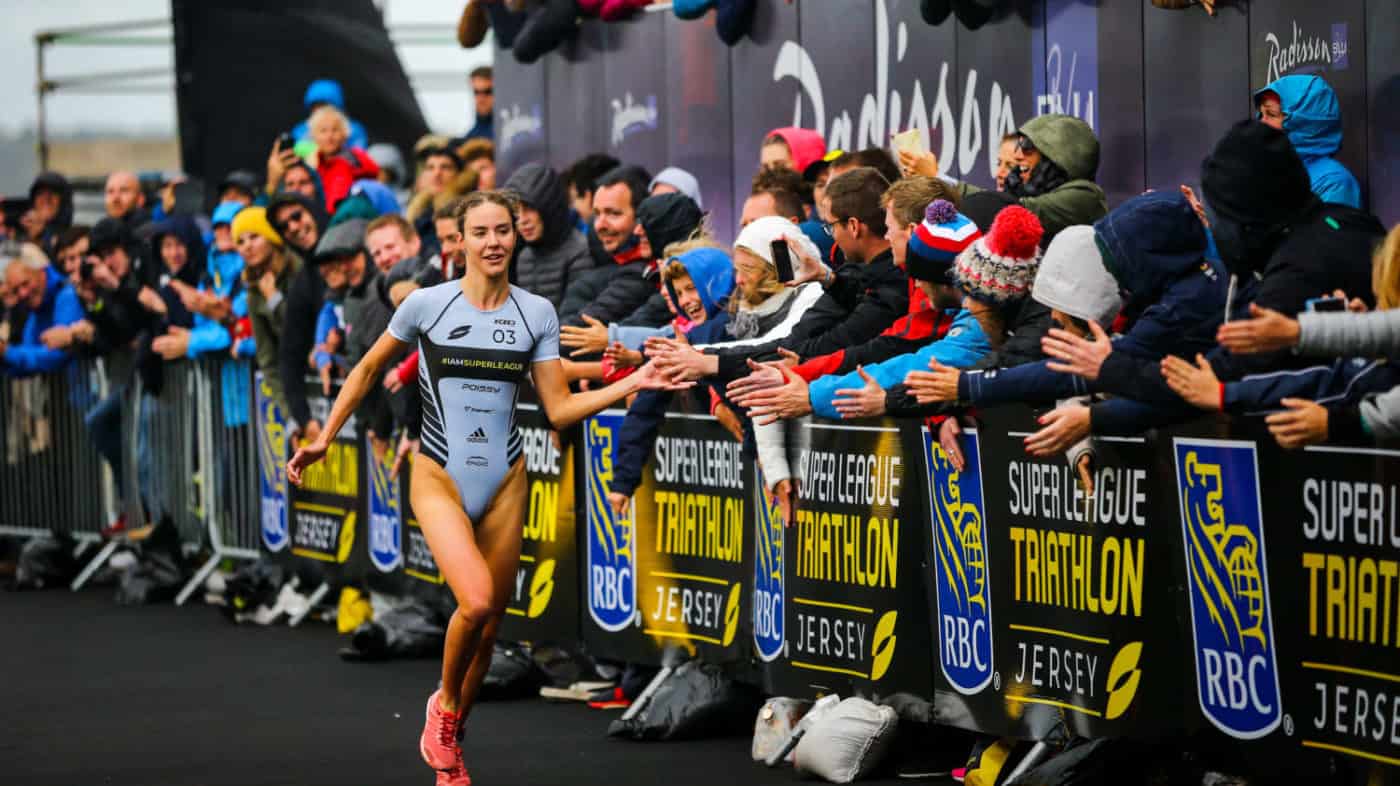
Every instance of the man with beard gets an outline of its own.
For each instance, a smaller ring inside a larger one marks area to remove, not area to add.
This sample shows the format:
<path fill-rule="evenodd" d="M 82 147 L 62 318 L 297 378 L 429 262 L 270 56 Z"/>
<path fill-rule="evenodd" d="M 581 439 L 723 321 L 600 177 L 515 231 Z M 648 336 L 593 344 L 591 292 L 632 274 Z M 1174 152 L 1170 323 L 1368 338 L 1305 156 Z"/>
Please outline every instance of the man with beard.
<path fill-rule="evenodd" d="M 312 438 L 319 433 L 321 424 L 311 417 L 305 386 L 306 359 L 315 344 L 316 319 L 326 294 L 325 283 L 314 265 L 301 264 L 287 291 L 277 362 L 289 419 L 289 431 L 295 435 Z M 271 200 L 267 209 L 267 215 L 287 247 L 303 261 L 311 258 L 323 233 L 326 219 L 322 206 L 298 192 L 281 192 Z"/>

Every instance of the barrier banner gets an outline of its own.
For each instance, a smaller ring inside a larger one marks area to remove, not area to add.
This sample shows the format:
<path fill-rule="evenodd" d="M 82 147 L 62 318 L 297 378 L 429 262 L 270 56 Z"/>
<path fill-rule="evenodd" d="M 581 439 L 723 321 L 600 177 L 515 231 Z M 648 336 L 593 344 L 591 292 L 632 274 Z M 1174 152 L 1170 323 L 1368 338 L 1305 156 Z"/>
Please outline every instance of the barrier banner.
<path fill-rule="evenodd" d="M 1395 514 L 1400 503 L 1400 451 L 1324 445 L 1285 453 L 1266 434 L 1256 440 L 1197 437 L 1204 429 L 1177 432 L 1169 441 L 1175 468 L 1189 599 L 1191 635 L 1182 637 L 1194 663 L 1192 702 L 1208 725 L 1229 739 L 1254 741 L 1265 763 L 1305 751 L 1333 753 L 1350 760 L 1357 776 L 1379 764 L 1400 764 L 1400 708 L 1395 650 L 1400 641 L 1400 528 Z M 1250 433 L 1237 420 L 1231 435 Z"/>
<path fill-rule="evenodd" d="M 768 497 L 761 470 L 755 467 L 753 488 L 750 497 L 755 514 L 751 629 L 753 634 L 754 653 L 761 662 L 769 663 L 784 655 L 785 647 L 785 594 L 784 589 L 786 528 L 777 506 Z"/>
<path fill-rule="evenodd" d="M 605 634 L 617 634 L 639 624 L 635 538 L 632 517 L 617 515 L 608 502 L 615 458 L 615 438 L 625 416 L 623 410 L 606 410 L 582 421 L 583 434 L 586 544 L 584 549 L 585 595 L 589 619 L 584 625 L 584 641 L 604 654 L 616 643 Z"/>
<path fill-rule="evenodd" d="M 922 541 L 913 518 L 920 509 L 905 486 L 905 457 L 894 421 L 867 421 L 868 425 L 815 422 L 790 428 L 790 441 L 799 427 L 805 442 L 796 469 L 799 501 L 794 525 L 787 529 L 784 545 L 785 656 L 767 665 L 769 688 L 780 695 L 805 696 L 826 692 L 887 695 L 899 691 L 928 696 L 932 689 L 928 671 L 929 635 L 925 593 L 920 577 Z"/>
<path fill-rule="evenodd" d="M 291 509 L 291 550 L 293 555 L 321 566 L 329 580 L 349 578 L 359 522 L 363 519 L 362 509 L 368 495 L 362 494 L 362 444 L 357 419 L 352 413 L 322 460 L 306 469 L 301 487 L 288 485 L 288 499 Z M 313 395 L 307 397 L 314 417 L 325 423 L 336 391 L 331 396 Z"/>
<path fill-rule="evenodd" d="M 743 585 L 751 570 L 746 553 L 748 490 L 740 444 L 712 416 L 668 412 L 630 502 L 627 518 L 617 519 L 606 499 L 623 416 L 609 412 L 585 424 L 588 448 L 589 602 L 594 622 L 590 648 L 596 655 L 643 662 L 658 662 L 663 651 L 672 646 L 714 662 L 739 660 L 749 653 L 746 626 L 752 611 Z M 629 622 L 619 613 L 629 602 L 634 610 Z M 608 600 L 617 600 L 616 609 L 607 609 Z"/>
<path fill-rule="evenodd" d="M 1178 658 L 1168 621 L 1174 618 L 1175 542 L 1164 518 L 1169 507 L 1154 481 L 1153 451 L 1144 438 L 1098 441 L 1093 493 L 1088 496 L 1062 455 L 1039 459 L 1026 455 L 1022 439 L 1036 428 L 1026 408 L 1002 408 L 989 413 L 960 439 L 966 467 L 959 473 L 928 426 L 921 429 L 927 504 L 920 519 L 928 530 L 935 680 L 947 716 L 972 729 L 1039 738 L 1061 724 L 1081 736 L 1154 735 L 1179 726 Z"/>
<path fill-rule="evenodd" d="M 369 563 L 374 570 L 370 575 L 397 573 L 403 562 L 403 514 L 407 501 L 405 490 L 397 477 L 392 478 L 395 452 L 391 450 L 382 455 L 376 454 L 366 439 L 365 450 L 368 467 L 368 535 L 367 542 Z"/>
<path fill-rule="evenodd" d="M 254 408 L 253 419 L 258 449 L 260 530 L 263 549 L 272 554 L 279 554 L 287 549 L 291 541 L 288 513 L 288 483 L 286 477 L 286 464 L 289 458 L 284 413 L 260 371 L 254 374 Z"/>
<path fill-rule="evenodd" d="M 517 406 L 516 422 L 522 438 L 528 483 L 528 505 L 523 525 L 522 546 L 513 594 L 508 604 L 499 635 L 506 640 L 537 642 L 576 642 L 579 632 L 579 595 L 581 587 L 578 565 L 574 490 L 575 486 L 574 447 L 571 440 L 556 447 L 555 440 L 570 440 L 572 432 L 556 436 L 538 404 L 521 402 Z"/>

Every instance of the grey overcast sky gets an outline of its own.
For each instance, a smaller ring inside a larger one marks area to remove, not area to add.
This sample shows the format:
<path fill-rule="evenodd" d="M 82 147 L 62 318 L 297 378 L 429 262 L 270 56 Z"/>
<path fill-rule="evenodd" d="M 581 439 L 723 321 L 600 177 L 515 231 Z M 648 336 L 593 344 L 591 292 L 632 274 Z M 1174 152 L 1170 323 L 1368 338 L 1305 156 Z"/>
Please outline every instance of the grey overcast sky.
<path fill-rule="evenodd" d="M 0 114 L 0 134 L 11 135 L 33 127 L 37 121 L 35 32 L 39 30 L 109 22 L 169 18 L 169 0 L 0 0 L 0 14 L 6 22 L 0 26 L 0 105 L 8 110 Z M 49 129 L 56 134 L 121 132 L 167 136 L 175 133 L 174 91 L 160 95 L 65 96 L 61 91 L 47 99 Z M 415 72 L 458 71 L 464 75 L 474 66 L 491 62 L 489 43 L 468 52 L 455 45 L 455 27 L 462 0 L 377 0 L 391 28 L 398 24 L 435 24 L 448 44 L 399 46 L 400 57 L 411 78 Z M 96 72 L 173 66 L 172 50 L 168 45 L 139 47 L 83 46 L 49 46 L 45 64 L 51 78 Z M 436 79 L 433 89 L 418 89 L 418 100 L 431 127 L 446 133 L 465 129 L 471 94 L 465 79 L 444 91 Z M 170 76 L 156 81 L 171 84 Z M 169 36 L 168 26 L 159 35 Z"/>

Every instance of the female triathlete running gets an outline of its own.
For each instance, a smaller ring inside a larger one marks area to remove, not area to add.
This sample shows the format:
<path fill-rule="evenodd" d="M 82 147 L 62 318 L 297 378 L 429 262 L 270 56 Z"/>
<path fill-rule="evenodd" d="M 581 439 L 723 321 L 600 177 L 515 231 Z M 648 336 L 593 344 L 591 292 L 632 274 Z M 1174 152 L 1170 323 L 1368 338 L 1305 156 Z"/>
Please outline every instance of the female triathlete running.
<path fill-rule="evenodd" d="M 517 389 L 528 373 L 553 427 L 563 429 L 638 390 L 673 388 L 648 363 L 631 376 L 599 390 L 571 394 L 558 355 L 559 325 L 551 302 L 509 284 L 508 267 L 517 241 L 514 199 L 499 191 L 474 192 L 464 202 L 459 220 L 467 262 L 465 278 L 414 292 L 398 308 L 387 329 L 347 377 L 319 438 L 299 449 L 287 466 L 288 479 L 299 485 L 305 468 L 321 459 L 349 415 L 356 409 L 387 362 L 409 344 L 417 342 L 422 392 L 421 448 L 411 474 L 411 505 L 438 566 L 459 605 L 447 628 L 440 689 L 429 698 L 420 750 L 441 785 L 470 785 L 457 735 L 487 673 L 498 625 L 512 590 L 520 553 L 527 487 L 520 437 L 515 428 Z"/>

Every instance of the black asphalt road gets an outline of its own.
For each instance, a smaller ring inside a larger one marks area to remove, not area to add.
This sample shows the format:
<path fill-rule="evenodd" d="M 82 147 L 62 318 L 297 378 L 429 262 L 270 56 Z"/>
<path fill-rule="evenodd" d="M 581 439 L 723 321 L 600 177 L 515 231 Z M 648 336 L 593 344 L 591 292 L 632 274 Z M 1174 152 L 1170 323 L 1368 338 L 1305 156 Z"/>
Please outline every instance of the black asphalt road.
<path fill-rule="evenodd" d="M 437 663 L 432 661 L 350 664 L 337 659 L 338 637 L 325 625 L 309 623 L 298 629 L 234 626 L 206 605 L 119 607 L 108 589 L 81 592 L 0 593 L 0 784 L 19 786 L 219 786 L 366 786 L 434 783 L 416 751 L 425 700 L 437 683 Z M 534 700 L 480 705 L 471 719 L 465 742 L 467 764 L 476 784 L 640 785 L 793 784 L 799 781 L 790 769 L 769 771 L 749 761 L 747 735 L 730 739 L 671 743 L 628 743 L 604 738 L 612 713 Z"/>

